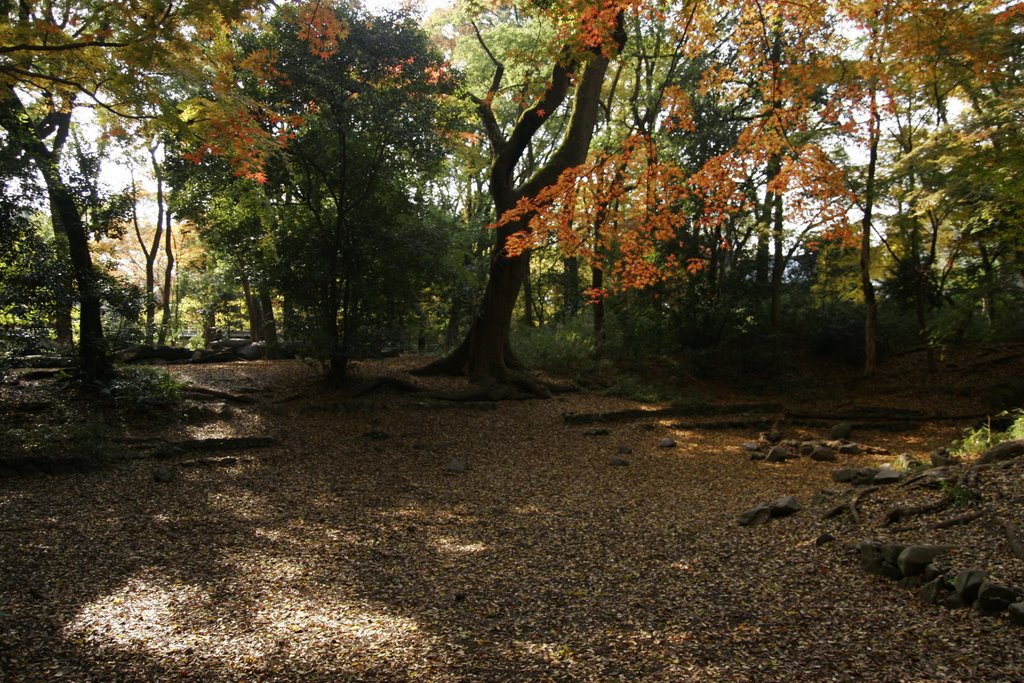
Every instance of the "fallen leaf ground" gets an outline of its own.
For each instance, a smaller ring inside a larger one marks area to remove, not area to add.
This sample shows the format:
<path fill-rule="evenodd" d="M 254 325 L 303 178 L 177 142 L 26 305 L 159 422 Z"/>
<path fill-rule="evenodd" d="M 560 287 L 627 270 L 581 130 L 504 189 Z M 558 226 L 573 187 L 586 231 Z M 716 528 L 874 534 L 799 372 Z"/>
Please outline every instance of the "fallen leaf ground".
<path fill-rule="evenodd" d="M 315 370 L 296 362 L 177 367 L 172 372 L 199 385 L 252 396 L 256 403 L 231 405 L 228 417 L 199 425 L 132 423 L 133 439 L 273 435 L 276 446 L 226 454 L 238 459 L 222 466 L 182 467 L 187 459 L 124 461 L 97 472 L 0 479 L 0 679 L 7 681 L 892 681 L 1024 681 L 1024 629 L 1003 619 L 927 605 L 914 592 L 860 570 L 852 547 L 865 538 L 954 543 L 956 565 L 982 564 L 1008 583 L 1024 587 L 1024 568 L 984 524 L 895 535 L 876 523 L 897 494 L 887 490 L 866 500 L 860 526 L 845 517 L 826 521 L 810 499 L 821 489 L 833 488 L 830 465 L 803 458 L 778 465 L 751 462 L 738 445 L 757 435 L 738 430 L 680 431 L 657 419 L 614 423 L 603 436 L 563 422 L 563 414 L 635 408 L 638 404 L 604 395 L 572 394 L 547 401 L 464 404 L 387 391 L 352 399 L 317 388 Z M 942 424 L 907 434 L 866 433 L 855 439 L 922 456 L 957 435 L 962 425 Z M 805 510 L 756 529 L 737 526 L 737 513 L 783 495 L 796 495 Z M 400 374 L 414 359 L 362 365 L 360 372 Z M 1024 494 L 1020 468 L 998 480 L 1008 496 Z M 154 482 L 154 468 L 162 464 L 174 468 L 173 482 Z M 848 456 L 842 465 L 884 462 L 880 456 Z M 453 457 L 465 461 L 467 472 L 445 471 Z M 826 530 L 837 540 L 819 547 L 814 540 Z M 676 449 L 657 447 L 666 435 L 677 439 Z M 448 380 L 417 380 L 437 389 Z M 610 466 L 613 457 L 626 458 L 628 466 Z"/>

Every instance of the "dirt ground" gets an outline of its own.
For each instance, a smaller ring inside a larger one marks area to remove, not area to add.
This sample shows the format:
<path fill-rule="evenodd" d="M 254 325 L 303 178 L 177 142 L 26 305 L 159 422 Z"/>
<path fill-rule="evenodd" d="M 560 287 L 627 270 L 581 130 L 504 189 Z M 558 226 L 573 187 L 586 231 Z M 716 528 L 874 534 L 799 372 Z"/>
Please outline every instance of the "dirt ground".
<path fill-rule="evenodd" d="M 7 681 L 890 681 L 1024 681 L 1024 629 L 1005 618 L 926 604 L 917 592 L 861 570 L 855 546 L 865 539 L 951 544 L 950 568 L 982 567 L 1003 583 L 1024 588 L 1024 563 L 1009 552 L 998 520 L 1024 512 L 1024 463 L 1013 463 L 979 478 L 988 512 L 971 523 L 931 528 L 975 505 L 914 519 L 903 532 L 881 522 L 893 505 L 933 493 L 887 487 L 862 500 L 859 523 L 846 514 L 824 519 L 829 502 L 813 502 L 820 490 L 846 491 L 830 477 L 838 466 L 884 464 L 903 452 L 925 461 L 1013 389 L 1021 349 L 1004 348 L 943 359 L 939 376 L 921 370 L 922 359 L 907 358 L 868 382 L 853 371 L 811 370 L 802 395 L 748 396 L 741 387 L 700 386 L 707 403 L 782 402 L 787 411 L 840 414 L 864 407 L 930 411 L 937 416 L 906 432 L 859 429 L 851 438 L 890 453 L 840 456 L 839 464 L 799 458 L 776 464 L 752 461 L 740 444 L 757 438 L 757 428 L 703 428 L 664 416 L 572 425 L 566 415 L 659 407 L 591 393 L 564 394 L 548 401 L 454 402 L 388 388 L 356 397 L 319 387 L 316 367 L 293 361 L 170 367 L 174 376 L 236 398 L 193 398 L 188 418 L 110 420 L 122 447 L 137 454 L 96 471 L 0 478 L 0 679 Z M 360 363 L 359 375 L 401 377 L 431 391 L 459 388 L 459 380 L 411 378 L 403 373 L 421 358 Z M 738 513 L 786 494 L 797 497 L 803 510 L 761 526 L 740 527 Z M 268 445 L 240 450 L 167 448 L 168 442 L 266 436 Z M 50 381 L 23 379 L 0 395 L 7 419 L 18 393 Z M 778 423 L 786 438 L 823 437 L 820 428 Z"/>

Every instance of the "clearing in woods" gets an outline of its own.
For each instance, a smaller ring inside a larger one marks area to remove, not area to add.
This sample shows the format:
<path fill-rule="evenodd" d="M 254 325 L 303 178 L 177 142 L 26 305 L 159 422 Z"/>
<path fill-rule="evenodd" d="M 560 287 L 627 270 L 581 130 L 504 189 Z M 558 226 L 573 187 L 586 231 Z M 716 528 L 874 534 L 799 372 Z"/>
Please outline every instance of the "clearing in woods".
<path fill-rule="evenodd" d="M 929 451 L 953 441 L 972 420 L 918 421 L 913 431 L 892 431 L 886 412 L 899 417 L 984 414 L 986 395 L 977 378 L 1007 376 L 982 355 L 936 377 L 889 374 L 867 383 L 830 374 L 800 398 L 720 392 L 703 405 L 782 404 L 791 419 L 778 424 L 785 438 L 828 436 L 828 422 L 849 414 L 858 425 L 852 440 L 891 451 L 891 455 L 840 455 L 837 464 L 802 457 L 779 463 L 753 462 L 740 445 L 766 431 L 764 414 L 753 412 L 676 411 L 592 393 L 564 394 L 550 401 L 452 402 L 386 384 L 358 397 L 319 388 L 313 368 L 294 361 L 171 367 L 177 377 L 235 398 L 193 392 L 187 420 L 132 419 L 115 444 L 135 455 L 96 471 L 0 478 L 0 677 L 7 681 L 77 680 L 448 681 L 624 680 L 633 681 L 1023 680 L 1022 629 L 1005 618 L 926 604 L 915 591 L 861 570 L 854 547 L 865 538 L 953 545 L 946 560 L 951 568 L 980 566 L 1004 583 L 1024 588 L 1024 563 L 1008 550 L 998 519 L 1022 513 L 1023 459 L 986 472 L 974 483 L 986 497 L 885 527 L 884 516 L 895 504 L 933 499 L 937 492 L 890 486 L 862 498 L 857 522 L 850 514 L 824 515 L 850 488 L 830 479 L 837 466 L 882 464 L 905 452 L 927 462 Z M 454 380 L 405 376 L 422 358 L 362 363 L 361 376 L 393 376 L 437 391 L 465 386 Z M 785 495 L 796 496 L 803 510 L 760 526 L 740 527 L 737 514 Z M 18 393 L 46 382 L 26 379 L 2 389 L 4 419 L 42 408 L 17 409 Z M 989 506 L 973 521 L 937 529 L 935 523 L 980 509 Z M 565 417 L 605 413 L 604 423 Z M 202 441 L 261 436 L 251 441 Z M 872 430 L 858 416 L 885 427 Z"/>

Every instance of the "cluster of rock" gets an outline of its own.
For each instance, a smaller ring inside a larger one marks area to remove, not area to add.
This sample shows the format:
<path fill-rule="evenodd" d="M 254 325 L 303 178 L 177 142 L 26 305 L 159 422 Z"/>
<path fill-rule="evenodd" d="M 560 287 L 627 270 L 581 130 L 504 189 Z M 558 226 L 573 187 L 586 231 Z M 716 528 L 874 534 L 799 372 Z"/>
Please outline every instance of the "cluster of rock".
<path fill-rule="evenodd" d="M 182 347 L 137 345 L 119 351 L 116 355 L 117 360 L 124 363 L 140 363 L 161 364 L 228 362 L 238 360 L 258 360 L 267 356 L 264 342 L 255 342 L 242 338 L 229 338 L 213 342 L 209 348 L 194 350 Z"/>
<path fill-rule="evenodd" d="M 872 448 L 851 441 L 833 439 L 825 440 L 780 440 L 773 442 L 769 439 L 763 438 L 755 442 L 744 442 L 741 447 L 750 454 L 751 460 L 775 463 L 805 456 L 809 457 L 813 460 L 823 462 L 835 462 L 840 454 L 845 455 L 857 455 L 869 452 L 878 453 L 881 449 Z"/>
<path fill-rule="evenodd" d="M 819 462 L 836 462 L 839 455 L 888 454 L 887 450 L 849 441 L 854 426 L 850 423 L 840 423 L 832 426 L 828 439 L 814 439 L 806 440 L 784 439 L 777 428 L 761 434 L 757 441 L 746 442 L 741 445 L 742 449 L 750 454 L 751 460 L 778 463 L 805 456 Z"/>
<path fill-rule="evenodd" d="M 903 473 L 891 467 L 843 467 L 832 472 L 832 480 L 838 483 L 848 483 L 854 486 L 883 485 L 898 483 L 903 477 Z"/>
<path fill-rule="evenodd" d="M 995 615 L 1005 611 L 1012 623 L 1024 626 L 1024 592 L 992 580 L 987 572 L 977 569 L 967 569 L 954 572 L 940 561 L 953 547 L 946 545 L 903 545 L 870 540 L 861 542 L 858 547 L 861 566 L 866 572 L 896 580 L 902 586 L 919 590 L 924 601 L 951 609 L 971 607 L 983 614 Z"/>
<path fill-rule="evenodd" d="M 758 526 L 766 523 L 773 518 L 784 517 L 794 514 L 803 508 L 794 496 L 785 496 L 771 502 L 761 503 L 739 515 L 736 522 L 741 526 Z"/>

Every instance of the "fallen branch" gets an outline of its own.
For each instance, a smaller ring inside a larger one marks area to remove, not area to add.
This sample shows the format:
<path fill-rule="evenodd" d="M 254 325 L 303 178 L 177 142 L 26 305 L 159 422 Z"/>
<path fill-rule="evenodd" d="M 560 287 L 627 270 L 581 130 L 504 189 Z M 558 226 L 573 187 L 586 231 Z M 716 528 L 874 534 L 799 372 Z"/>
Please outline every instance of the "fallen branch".
<path fill-rule="evenodd" d="M 567 424 L 586 424 L 638 420 L 655 418 L 730 415 L 746 413 L 781 413 L 784 407 L 779 404 L 757 404 L 712 405 L 704 404 L 686 406 L 679 406 L 655 409 L 631 409 L 598 413 L 563 414 L 563 421 Z M 774 422 L 774 418 L 763 418 L 770 422 Z"/>
<path fill-rule="evenodd" d="M 901 421 L 928 421 L 936 418 L 937 413 L 926 413 L 919 410 L 884 407 L 858 407 L 847 412 L 831 413 L 799 412 L 791 412 L 787 413 L 789 417 L 800 419 L 831 421 L 879 420 L 886 421 L 896 420 Z"/>
<path fill-rule="evenodd" d="M 240 395 L 200 386 L 190 386 L 183 391 L 187 397 L 194 398 L 207 398 L 211 397 L 241 403 L 256 403 L 254 398 Z"/>
<path fill-rule="evenodd" d="M 275 438 L 263 436 L 251 436 L 249 437 L 213 438 L 201 439 L 190 439 L 179 441 L 166 442 L 166 446 L 176 452 L 167 454 L 161 457 L 172 457 L 182 452 L 193 451 L 219 451 L 252 449 L 269 447 L 277 443 Z M 161 454 L 153 456 L 160 459 Z"/>

